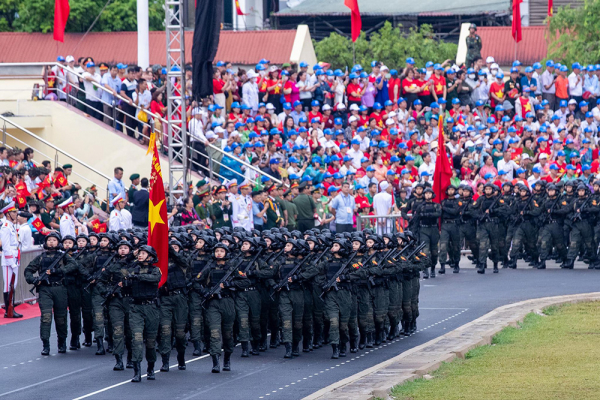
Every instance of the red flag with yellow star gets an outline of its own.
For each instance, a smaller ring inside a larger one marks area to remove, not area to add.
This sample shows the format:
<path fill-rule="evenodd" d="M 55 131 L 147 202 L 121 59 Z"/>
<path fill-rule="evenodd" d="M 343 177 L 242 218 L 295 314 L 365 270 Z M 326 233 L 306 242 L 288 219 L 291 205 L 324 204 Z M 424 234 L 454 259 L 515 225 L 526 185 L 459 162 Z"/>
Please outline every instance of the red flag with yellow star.
<path fill-rule="evenodd" d="M 239 5 L 239 0 L 235 0 L 236 11 L 237 15 L 242 16 L 246 15 L 242 10 L 240 4 Z"/>
<path fill-rule="evenodd" d="M 152 160 L 152 166 L 150 182 L 149 205 L 148 234 L 148 239 L 147 243 L 154 248 L 158 256 L 158 261 L 156 264 L 159 268 L 162 274 L 159 287 L 166 283 L 168 272 L 168 236 L 167 213 L 165 192 L 163 182 L 159 157 L 157 147 L 152 137 L 150 143 L 150 149 L 153 153 Z"/>
<path fill-rule="evenodd" d="M 452 168 L 446 152 L 445 143 L 445 139 L 443 122 L 444 118 L 440 114 L 438 128 L 439 130 L 437 154 L 435 168 L 433 176 L 433 188 L 435 195 L 434 202 L 441 203 L 446 197 L 446 188 L 451 184 L 452 172 Z"/>

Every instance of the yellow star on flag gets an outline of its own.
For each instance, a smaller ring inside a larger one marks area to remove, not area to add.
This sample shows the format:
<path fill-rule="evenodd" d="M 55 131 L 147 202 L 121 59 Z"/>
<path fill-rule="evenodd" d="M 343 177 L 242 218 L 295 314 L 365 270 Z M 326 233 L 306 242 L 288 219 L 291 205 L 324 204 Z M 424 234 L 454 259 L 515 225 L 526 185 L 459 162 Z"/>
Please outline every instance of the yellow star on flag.
<path fill-rule="evenodd" d="M 503 91 L 499 91 L 494 94 L 499 98 L 503 97 Z"/>
<path fill-rule="evenodd" d="M 149 202 L 149 221 L 151 225 L 151 234 L 156 223 L 157 224 L 163 224 L 165 223 L 162 219 L 160 215 L 160 211 L 162 204 L 165 200 L 161 200 L 156 206 L 153 203 L 151 199 Z"/>

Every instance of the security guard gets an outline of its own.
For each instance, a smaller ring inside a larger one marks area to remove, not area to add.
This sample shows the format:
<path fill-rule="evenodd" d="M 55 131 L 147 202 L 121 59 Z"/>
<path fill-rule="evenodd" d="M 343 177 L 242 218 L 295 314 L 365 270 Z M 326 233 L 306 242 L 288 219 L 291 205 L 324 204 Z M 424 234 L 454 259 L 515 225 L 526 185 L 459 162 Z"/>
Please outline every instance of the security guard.
<path fill-rule="evenodd" d="M 56 232 L 51 232 L 45 237 L 44 246 L 45 252 L 33 259 L 25 269 L 24 274 L 27 283 L 34 285 L 37 289 L 41 314 L 40 323 L 40 336 L 43 343 L 43 349 L 41 354 L 47 356 L 50 352 L 50 345 L 49 341 L 51 331 L 52 315 L 54 311 L 55 326 L 58 338 L 58 353 L 66 353 L 66 341 L 68 333 L 67 322 L 67 290 L 64 284 L 64 276 L 77 268 L 77 264 L 65 253 L 60 252 L 60 237 Z M 33 276 L 37 273 L 37 277 Z"/>

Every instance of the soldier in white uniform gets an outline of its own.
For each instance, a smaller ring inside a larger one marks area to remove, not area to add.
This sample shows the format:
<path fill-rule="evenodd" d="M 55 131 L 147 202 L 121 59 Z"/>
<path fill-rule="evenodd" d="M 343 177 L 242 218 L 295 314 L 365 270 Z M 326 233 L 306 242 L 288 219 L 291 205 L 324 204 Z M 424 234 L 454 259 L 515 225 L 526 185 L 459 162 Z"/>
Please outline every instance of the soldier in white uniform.
<path fill-rule="evenodd" d="M 18 224 L 17 230 L 18 234 L 19 241 L 21 246 L 21 250 L 24 251 L 34 248 L 34 241 L 32 235 L 32 231 L 28 221 L 33 216 L 31 213 L 24 211 L 19 211 L 17 220 Z"/>
<path fill-rule="evenodd" d="M 0 228 L 0 238 L 2 245 L 2 251 L 1 264 L 4 284 L 3 290 L 5 309 L 8 310 L 8 300 L 10 296 L 11 282 L 14 275 L 14 280 L 12 288 L 16 288 L 18 282 L 19 252 L 19 243 L 15 224 L 17 220 L 17 210 L 13 201 L 0 210 L 4 215 L 2 226 Z M 22 315 L 13 311 L 13 318 L 22 318 Z M 14 292 L 12 298 L 14 306 Z M 6 311 L 4 317 L 8 318 Z"/>
<path fill-rule="evenodd" d="M 75 228 L 74 206 L 72 197 L 69 197 L 68 199 L 59 204 L 59 208 L 63 209 L 63 213 L 60 219 L 60 232 L 62 238 L 70 234 L 73 238 L 77 236 Z"/>
<path fill-rule="evenodd" d="M 117 231 L 121 229 L 127 230 L 133 228 L 132 221 L 132 216 L 130 212 L 124 208 L 126 204 L 125 200 L 119 193 L 111 202 L 112 206 L 114 207 L 110 214 L 109 225 L 109 231 Z"/>
<path fill-rule="evenodd" d="M 238 226 L 243 227 L 247 232 L 254 228 L 252 208 L 252 199 L 250 195 L 251 189 L 249 181 L 245 180 L 239 187 L 240 193 L 232 200 L 232 223 L 234 228 Z"/>
<path fill-rule="evenodd" d="M 233 179 L 230 181 L 224 182 L 224 185 L 227 187 L 228 191 L 227 196 L 227 200 L 229 200 L 233 204 L 234 200 L 238 193 L 238 186 L 237 179 Z"/>

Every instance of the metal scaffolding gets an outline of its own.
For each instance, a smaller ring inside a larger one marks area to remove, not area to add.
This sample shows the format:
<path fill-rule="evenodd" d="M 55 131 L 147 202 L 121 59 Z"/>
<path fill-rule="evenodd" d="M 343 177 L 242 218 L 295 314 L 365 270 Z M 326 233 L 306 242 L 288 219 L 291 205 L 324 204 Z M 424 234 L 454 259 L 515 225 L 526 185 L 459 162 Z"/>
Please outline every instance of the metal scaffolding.
<path fill-rule="evenodd" d="M 166 28 L 167 80 L 166 78 L 167 120 L 166 132 L 168 136 L 169 178 L 169 202 L 173 207 L 175 199 L 173 195 L 180 194 L 186 197 L 188 193 L 188 162 L 186 116 L 186 100 L 185 95 L 186 91 L 185 72 L 184 0 L 165 0 Z"/>

